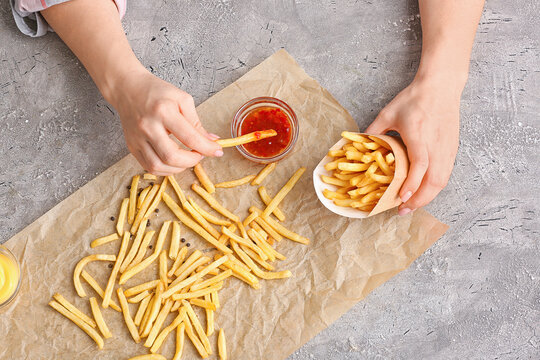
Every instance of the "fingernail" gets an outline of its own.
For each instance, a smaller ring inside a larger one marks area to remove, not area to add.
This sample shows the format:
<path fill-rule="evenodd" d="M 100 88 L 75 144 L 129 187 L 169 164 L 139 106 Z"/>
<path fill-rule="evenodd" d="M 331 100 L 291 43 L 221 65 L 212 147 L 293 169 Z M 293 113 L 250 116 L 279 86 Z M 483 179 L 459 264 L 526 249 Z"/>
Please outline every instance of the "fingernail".
<path fill-rule="evenodd" d="M 402 208 L 404 209 L 400 209 L 398 212 L 399 215 L 402 216 L 406 215 L 412 211 L 411 209 L 407 208 Z"/>
<path fill-rule="evenodd" d="M 209 133 L 208 136 L 209 139 L 212 140 L 216 140 L 220 138 L 218 135 L 211 133 Z"/>
<path fill-rule="evenodd" d="M 224 155 L 222 154 L 224 154 L 222 150 L 218 150 L 213 154 L 217 157 L 220 157 Z"/>
<path fill-rule="evenodd" d="M 412 196 L 412 192 L 411 191 L 407 191 L 401 198 L 401 201 L 404 203 L 408 201 Z"/>

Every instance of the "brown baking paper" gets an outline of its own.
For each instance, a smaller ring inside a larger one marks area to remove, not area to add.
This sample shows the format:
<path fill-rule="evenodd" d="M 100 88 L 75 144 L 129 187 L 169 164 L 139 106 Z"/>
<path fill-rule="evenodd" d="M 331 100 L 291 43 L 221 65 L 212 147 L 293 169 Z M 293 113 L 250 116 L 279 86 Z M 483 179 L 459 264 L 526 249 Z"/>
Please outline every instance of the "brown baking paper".
<path fill-rule="evenodd" d="M 276 170 L 263 181 L 272 197 L 299 166 L 305 166 L 309 169 L 279 207 L 287 215 L 286 226 L 311 239 L 308 246 L 283 239 L 276 248 L 288 258 L 275 264 L 278 270 L 290 269 L 294 275 L 283 280 L 261 280 L 261 290 L 255 290 L 236 279 L 229 279 L 220 294 L 221 307 L 216 314 L 216 329 L 224 327 L 230 359 L 283 359 L 339 317 L 374 289 L 408 266 L 443 234 L 448 227 L 421 209 L 405 217 L 398 217 L 393 210 L 362 220 L 353 220 L 335 215 L 322 206 L 314 193 L 311 176 L 314 167 L 339 137 L 343 129 L 356 129 L 355 122 L 343 107 L 323 88 L 305 73 L 285 51 L 281 50 L 253 69 L 241 78 L 199 106 L 198 111 L 205 126 L 209 131 L 228 137 L 231 119 L 237 109 L 249 99 L 259 96 L 274 96 L 286 101 L 295 111 L 300 121 L 300 135 L 293 154 L 279 163 Z M 133 342 L 120 314 L 109 308 L 102 311 L 114 337 L 106 340 L 104 349 L 99 351 L 93 341 L 82 331 L 47 305 L 53 294 L 59 292 L 86 313 L 91 314 L 88 299 L 77 298 L 72 281 L 73 269 L 80 258 L 95 253 L 117 254 L 119 241 L 93 249 L 88 246 L 94 238 L 112 233 L 116 224 L 108 218 L 117 215 L 121 200 L 127 196 L 131 177 L 142 170 L 132 156 L 127 156 L 63 201 L 4 244 L 20 258 L 23 271 L 22 287 L 17 298 L 0 316 L 0 359 L 126 359 L 135 355 L 147 353 L 147 348 Z M 217 183 L 255 173 L 262 167 L 245 159 L 234 149 L 227 149 L 222 159 L 204 159 L 203 164 L 212 179 Z M 247 208 L 254 204 L 262 208 L 255 186 L 245 185 L 239 188 L 218 189 L 215 195 L 224 205 L 242 217 L 247 216 Z M 85 268 L 105 287 L 110 271 L 106 263 L 96 261 Z M 200 205 L 210 210 L 188 187 L 195 179 L 190 170 L 176 176 L 181 185 Z M 182 226 L 182 234 L 193 247 L 213 251 L 203 240 Z M 130 280 L 123 289 L 157 277 L 157 265 Z M 157 230 L 164 219 L 174 218 L 162 203 L 159 213 L 151 219 L 150 229 Z M 171 359 L 174 351 L 174 335 L 169 335 L 161 350 L 162 354 Z M 186 337 L 184 359 L 198 358 L 192 345 Z M 82 281 L 89 296 L 96 296 L 92 289 Z M 217 341 L 215 333 L 210 339 L 215 346 Z M 177 198 L 169 187 L 166 192 Z M 132 317 L 137 306 L 131 305 Z M 172 313 L 164 324 L 172 321 Z"/>

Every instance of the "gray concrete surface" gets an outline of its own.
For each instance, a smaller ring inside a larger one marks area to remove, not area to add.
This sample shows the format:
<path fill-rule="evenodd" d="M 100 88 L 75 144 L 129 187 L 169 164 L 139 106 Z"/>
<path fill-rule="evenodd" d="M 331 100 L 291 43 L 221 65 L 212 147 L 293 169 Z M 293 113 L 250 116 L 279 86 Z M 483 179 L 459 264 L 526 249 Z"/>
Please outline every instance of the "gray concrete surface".
<path fill-rule="evenodd" d="M 477 36 L 473 56 L 470 79 L 463 96 L 460 150 L 450 184 L 427 209 L 452 226 L 448 233 L 410 267 L 377 290 L 291 356 L 290 359 L 540 359 L 540 350 L 539 169 L 540 115 L 540 33 L 539 6 L 535 0 L 514 1 L 492 0 L 486 5 Z M 142 62 L 160 76 L 193 94 L 199 104 L 280 48 L 285 47 L 309 73 L 331 91 L 364 128 L 376 114 L 414 75 L 421 49 L 417 1 L 225 1 L 152 1 L 132 0 L 124 23 L 129 39 Z M 18 34 L 11 18 L 8 1 L 0 2 L 0 242 L 5 241 L 85 183 L 127 154 L 119 121 L 113 109 L 105 103 L 79 62 L 54 34 L 35 40 Z"/>

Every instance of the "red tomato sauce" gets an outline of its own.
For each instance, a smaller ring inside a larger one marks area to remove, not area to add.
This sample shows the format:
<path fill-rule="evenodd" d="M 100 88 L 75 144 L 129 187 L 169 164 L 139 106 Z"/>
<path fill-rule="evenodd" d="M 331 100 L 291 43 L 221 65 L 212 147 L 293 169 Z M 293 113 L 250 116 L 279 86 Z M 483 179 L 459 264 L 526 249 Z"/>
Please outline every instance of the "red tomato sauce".
<path fill-rule="evenodd" d="M 271 107 L 260 107 L 251 111 L 244 120 L 240 129 L 241 135 L 257 131 L 273 129 L 277 132 L 276 136 L 264 139 L 243 145 L 246 150 L 253 155 L 266 158 L 278 155 L 286 149 L 291 140 L 291 123 L 286 113 L 282 109 Z"/>

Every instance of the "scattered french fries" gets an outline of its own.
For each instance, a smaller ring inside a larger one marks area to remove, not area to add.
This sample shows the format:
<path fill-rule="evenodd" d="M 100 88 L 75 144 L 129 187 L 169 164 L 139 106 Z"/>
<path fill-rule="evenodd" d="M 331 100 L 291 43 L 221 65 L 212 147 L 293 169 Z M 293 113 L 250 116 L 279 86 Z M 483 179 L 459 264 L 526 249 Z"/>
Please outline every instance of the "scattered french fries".
<path fill-rule="evenodd" d="M 284 227 L 280 222 L 285 220 L 285 215 L 278 207 L 302 175 L 306 168 L 299 168 L 273 199 L 262 185 L 257 190 L 266 207 L 262 210 L 252 206 L 248 215 L 243 220 L 219 202 L 212 194 L 216 187 L 233 187 L 253 181 L 257 186 L 271 173 L 276 164 L 270 164 L 258 173 L 232 182 L 213 185 L 200 164 L 195 171 L 202 186 L 193 183 L 192 190 L 204 199 L 215 212 L 225 217 L 221 218 L 201 208 L 191 197 L 187 196 L 173 176 L 163 177 L 161 183 L 153 183 L 140 193 L 138 188 L 141 175 L 132 177 L 128 196 L 122 200 L 115 233 L 94 240 L 91 244 L 93 248 L 122 238 L 116 254 L 93 254 L 82 258 L 75 267 L 73 281 L 77 294 L 81 297 L 87 296 L 80 279 L 84 279 L 102 300 L 102 308 L 110 307 L 122 313 L 128 331 L 136 344 L 142 341 L 151 354 L 136 356 L 131 359 L 165 359 L 158 352 L 168 335 L 176 330 L 174 360 L 181 360 L 186 334 L 203 359 L 216 352 L 220 359 L 227 359 L 224 330 L 220 328 L 216 335 L 214 319 L 220 306 L 218 292 L 235 278 L 257 289 L 261 287 L 259 279 L 281 279 L 293 276 L 289 270 L 276 271 L 272 262 L 287 259 L 272 246 L 285 238 L 307 245 L 309 240 Z M 107 313 L 102 311 L 95 296 L 89 302 L 93 317 L 86 315 L 60 295 L 56 293 L 49 305 L 79 326 L 94 340 L 100 349 L 104 347 L 104 340 L 113 337 L 107 325 Z M 182 224 L 216 248 L 217 253 L 210 256 L 196 249 L 190 252 L 190 244 L 181 236 L 193 235 L 180 233 Z M 84 269 L 92 261 L 113 261 L 105 289 Z M 179 221 L 165 219 L 154 244 L 155 230 L 147 229 L 162 200 Z M 125 289 L 116 288 L 150 267 L 154 262 L 158 262 L 154 279 Z M 235 139 L 224 140 L 225 145 L 243 143 L 272 135 L 273 130 L 254 133 Z M 165 190 L 169 183 L 180 201 L 176 202 Z M 369 206 L 372 202 L 357 198 L 359 208 Z M 158 177 L 145 173 L 142 179 L 158 181 Z M 170 312 L 177 313 L 172 322 L 165 324 Z M 129 304 L 138 307 L 132 318 Z M 134 234 L 123 227 L 129 223 Z M 379 187 L 379 192 L 370 196 L 376 199 L 382 191 Z M 389 176 L 385 173 L 373 172 L 373 175 Z M 213 336 L 217 337 L 217 352 L 215 340 L 209 340 Z M 114 301 L 115 293 L 120 305 Z M 383 162 L 389 157 L 385 152 Z M 350 196 L 342 194 L 336 197 Z"/>
<path fill-rule="evenodd" d="M 384 141 L 374 136 L 367 136 L 353 132 L 343 131 L 342 137 L 350 141 L 340 149 L 329 151 L 327 155 L 335 159 L 324 166 L 327 171 L 332 172 L 332 176 L 322 175 L 320 179 L 327 184 L 335 186 L 336 190 L 324 189 L 323 194 L 326 198 L 332 200 L 335 205 L 345 207 L 350 207 L 367 212 L 371 212 L 378 202 L 393 179 L 395 168 L 395 159 L 390 146 Z"/>

